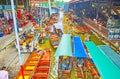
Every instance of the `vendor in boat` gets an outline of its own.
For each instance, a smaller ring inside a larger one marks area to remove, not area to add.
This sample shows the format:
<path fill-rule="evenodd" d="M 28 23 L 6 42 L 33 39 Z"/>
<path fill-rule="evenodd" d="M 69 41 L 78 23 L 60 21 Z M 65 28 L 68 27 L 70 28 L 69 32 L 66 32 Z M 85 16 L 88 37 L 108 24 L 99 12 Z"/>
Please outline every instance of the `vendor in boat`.
<path fill-rule="evenodd" d="M 62 37 L 63 33 L 61 29 L 58 29 L 58 36 L 61 37 Z"/>
<path fill-rule="evenodd" d="M 63 59 L 63 60 L 61 64 L 61 70 L 69 70 L 70 68 L 70 64 L 68 58 L 67 58 Z"/>
<path fill-rule="evenodd" d="M 54 26 L 50 24 L 49 27 L 49 32 L 53 35 L 55 32 L 55 27 Z"/>
<path fill-rule="evenodd" d="M 84 65 L 84 60 L 82 58 L 78 58 L 76 62 L 76 66 L 79 67 L 83 67 Z"/>

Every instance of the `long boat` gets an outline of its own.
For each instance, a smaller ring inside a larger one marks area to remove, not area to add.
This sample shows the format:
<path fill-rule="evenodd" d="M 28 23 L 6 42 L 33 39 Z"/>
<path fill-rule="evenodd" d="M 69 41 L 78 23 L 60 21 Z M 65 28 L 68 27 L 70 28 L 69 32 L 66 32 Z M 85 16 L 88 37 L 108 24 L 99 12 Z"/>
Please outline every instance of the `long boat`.
<path fill-rule="evenodd" d="M 74 72 L 77 78 L 86 78 L 89 79 L 87 78 L 94 79 L 99 79 L 99 73 L 94 63 L 90 61 L 90 59 L 87 49 L 85 49 L 85 48 L 80 37 L 78 36 L 74 36 L 73 39 L 73 50 L 74 62 L 73 63 L 74 65 L 73 69 L 74 67 Z"/>
<path fill-rule="evenodd" d="M 29 79 L 34 71 L 39 59 L 41 55 L 39 53 L 35 52 L 33 52 L 29 57 L 23 66 L 24 72 L 23 70 L 24 74 L 24 79 Z M 22 75 L 20 70 L 16 75 L 14 79 L 22 79 Z"/>
<path fill-rule="evenodd" d="M 49 79 L 50 65 L 51 59 L 50 61 L 51 57 L 51 50 L 49 49 L 45 49 L 47 50 L 43 51 L 39 61 L 37 65 L 33 75 L 32 78 L 33 79 Z"/>
<path fill-rule="evenodd" d="M 73 63 L 74 65 L 73 69 L 74 67 L 74 72 L 77 78 L 86 78 L 87 77 L 84 71 L 85 67 L 85 63 L 87 58 L 88 58 L 88 56 L 85 50 L 81 40 L 79 36 L 74 36 L 73 39 L 73 50 L 74 62 Z"/>
<path fill-rule="evenodd" d="M 63 34 L 59 45 L 54 56 L 56 57 L 59 56 L 58 67 L 58 79 L 70 79 L 71 77 L 71 71 L 72 61 L 71 63 L 72 56 L 71 58 L 72 54 L 72 46 L 70 34 Z"/>
<path fill-rule="evenodd" d="M 51 33 L 50 37 L 50 41 L 53 47 L 53 48 L 57 48 L 59 44 L 59 39 L 58 35 L 54 34 L 52 35 Z"/>

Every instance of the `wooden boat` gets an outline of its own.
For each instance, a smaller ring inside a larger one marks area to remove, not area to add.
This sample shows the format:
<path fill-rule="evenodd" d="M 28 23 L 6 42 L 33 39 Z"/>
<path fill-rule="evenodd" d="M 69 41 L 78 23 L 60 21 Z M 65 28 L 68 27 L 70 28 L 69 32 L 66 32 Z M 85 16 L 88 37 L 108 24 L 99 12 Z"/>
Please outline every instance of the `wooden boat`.
<path fill-rule="evenodd" d="M 41 32 L 38 39 L 39 39 L 39 44 L 41 44 L 45 43 L 45 33 Z"/>
<path fill-rule="evenodd" d="M 71 38 L 70 34 L 63 34 L 61 38 L 61 40 L 58 48 L 57 48 L 56 52 L 54 56 L 57 57 L 59 56 L 59 60 L 57 60 L 58 66 L 58 79 L 71 79 L 71 70 L 72 66 L 71 68 L 72 64 L 72 61 L 71 63 L 72 56 L 71 58 L 72 54 L 72 47 Z"/>
<path fill-rule="evenodd" d="M 90 58 L 81 58 L 84 62 L 84 64 L 77 64 L 77 59 L 74 58 L 73 62 L 74 74 L 75 74 L 77 78 L 82 78 L 80 79 L 84 78 L 88 78 L 88 76 L 92 79 L 99 79 L 99 73 L 95 65 L 96 64 L 91 63 L 89 59 Z M 90 75 L 91 76 L 88 75 L 89 73 Z"/>
<path fill-rule="evenodd" d="M 73 39 L 74 55 L 75 59 L 74 57 L 73 63 L 74 67 L 72 68 L 74 68 L 74 72 L 78 78 L 83 78 L 81 79 L 85 78 L 88 79 L 88 72 L 90 74 L 91 78 L 89 79 L 99 79 L 99 77 L 97 77 L 99 74 L 96 68 L 94 63 L 92 62 L 90 62 L 90 58 L 88 56 L 88 51 L 84 46 L 80 37 L 78 36 L 74 36 Z"/>
<path fill-rule="evenodd" d="M 91 33 L 90 27 L 89 29 L 88 27 L 84 25 L 85 26 L 82 26 L 85 32 L 87 33 Z"/>
<path fill-rule="evenodd" d="M 85 33 L 85 31 L 82 26 L 76 26 L 76 29 L 78 33 Z"/>
<path fill-rule="evenodd" d="M 43 51 L 39 61 L 36 68 L 32 77 L 32 79 L 49 79 L 50 65 L 50 63 L 51 59 L 50 61 L 51 53 L 50 49 L 46 49 L 48 50 Z"/>
<path fill-rule="evenodd" d="M 50 41 L 53 47 L 53 48 L 57 48 L 59 44 L 59 37 L 58 36 L 54 34 L 55 35 L 50 35 Z"/>
<path fill-rule="evenodd" d="M 94 79 L 99 79 L 99 73 L 94 63 L 91 63 L 90 60 L 87 60 L 86 63 L 86 67 L 87 69 L 90 73 L 91 78 Z"/>
<path fill-rule="evenodd" d="M 39 53 L 35 52 L 33 52 L 29 57 L 23 66 L 24 70 L 24 79 L 29 79 L 34 71 L 35 68 L 41 55 Z M 15 77 L 14 79 L 22 79 L 22 75 L 20 70 Z"/>

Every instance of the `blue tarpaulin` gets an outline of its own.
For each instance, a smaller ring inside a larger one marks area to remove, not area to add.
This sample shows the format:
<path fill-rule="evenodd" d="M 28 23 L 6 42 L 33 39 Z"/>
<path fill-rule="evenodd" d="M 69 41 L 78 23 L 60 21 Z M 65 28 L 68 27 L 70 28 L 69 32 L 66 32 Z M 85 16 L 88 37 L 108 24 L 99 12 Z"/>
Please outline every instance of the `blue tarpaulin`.
<path fill-rule="evenodd" d="M 104 54 L 110 58 L 120 69 L 120 56 L 113 50 L 108 46 L 106 45 L 102 45 L 97 47 L 101 49 L 100 50 L 104 52 Z"/>
<path fill-rule="evenodd" d="M 88 57 L 85 50 L 81 40 L 79 36 L 74 36 L 73 39 L 73 45 L 74 53 L 74 57 L 76 57 L 87 58 Z"/>

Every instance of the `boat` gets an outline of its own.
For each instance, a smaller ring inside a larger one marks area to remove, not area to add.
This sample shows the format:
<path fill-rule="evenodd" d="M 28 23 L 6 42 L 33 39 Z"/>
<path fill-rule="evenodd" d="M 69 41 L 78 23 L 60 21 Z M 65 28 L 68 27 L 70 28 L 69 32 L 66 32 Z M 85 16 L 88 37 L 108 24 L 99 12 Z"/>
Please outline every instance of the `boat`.
<path fill-rule="evenodd" d="M 38 52 L 32 52 L 32 53 L 28 58 L 24 65 L 23 66 L 24 72 L 23 70 L 24 75 L 24 79 L 30 79 L 31 76 L 34 71 L 39 59 L 41 56 Z M 14 79 L 22 79 L 22 76 L 21 69 L 16 75 Z"/>
<path fill-rule="evenodd" d="M 45 33 L 41 32 L 40 33 L 38 40 L 39 38 L 39 44 L 44 44 L 45 42 Z"/>
<path fill-rule="evenodd" d="M 83 78 L 87 79 L 89 76 L 90 74 L 90 78 L 93 79 L 99 79 L 98 75 L 99 77 L 99 73 L 95 65 L 92 61 L 93 60 L 89 58 L 88 50 L 85 48 L 80 37 L 78 36 L 74 36 L 73 39 L 73 45 L 74 49 L 73 47 L 74 51 L 73 49 L 74 61 L 73 59 L 74 63 L 73 61 L 74 66 L 73 69 L 74 67 L 74 72 L 77 78 L 82 78 L 83 79 Z"/>
<path fill-rule="evenodd" d="M 85 50 L 80 37 L 78 36 L 74 36 L 73 39 L 73 53 L 74 57 L 73 62 L 74 60 L 73 65 L 74 65 L 73 69 L 74 67 L 74 72 L 77 78 L 86 78 L 84 70 L 85 66 L 86 58 L 87 60 L 88 56 Z"/>
<path fill-rule="evenodd" d="M 49 79 L 50 66 L 51 60 L 51 53 L 50 49 L 46 49 L 46 50 L 42 52 L 40 59 L 33 74 L 32 79 Z"/>
<path fill-rule="evenodd" d="M 52 35 L 51 33 L 50 38 L 51 46 L 52 44 L 53 48 L 57 48 L 59 44 L 59 39 L 58 35 L 54 34 Z"/>
<path fill-rule="evenodd" d="M 72 67 L 72 62 L 70 62 L 72 58 L 72 46 L 70 34 L 63 34 L 61 38 L 60 44 L 59 45 L 56 51 L 54 56 L 57 57 L 59 56 L 59 59 L 57 63 L 58 63 L 58 79 L 71 79 L 71 67 L 72 69 L 71 65 Z"/>

